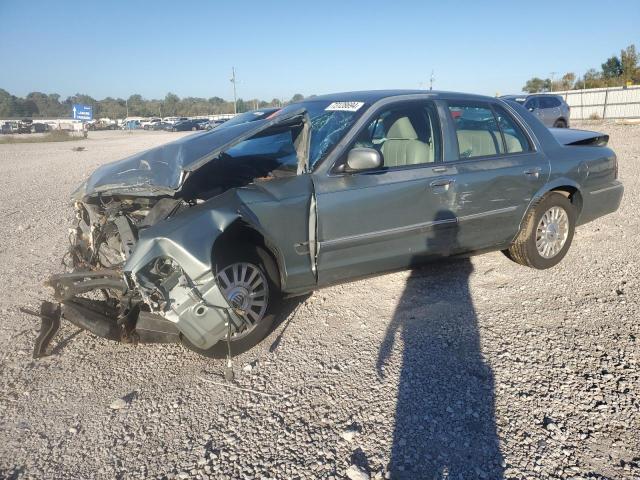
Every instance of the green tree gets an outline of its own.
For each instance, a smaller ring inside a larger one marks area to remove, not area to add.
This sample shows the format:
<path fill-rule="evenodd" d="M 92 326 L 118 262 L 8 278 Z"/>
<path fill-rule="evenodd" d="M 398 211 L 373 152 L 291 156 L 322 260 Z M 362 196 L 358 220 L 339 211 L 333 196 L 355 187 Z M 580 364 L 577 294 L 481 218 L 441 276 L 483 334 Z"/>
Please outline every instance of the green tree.
<path fill-rule="evenodd" d="M 569 72 L 564 75 L 563 76 L 560 81 L 560 89 L 563 90 L 569 90 L 574 88 L 575 80 L 576 80 L 576 76 L 573 72 Z"/>
<path fill-rule="evenodd" d="M 8 92 L 6 90 L 0 89 L 0 118 L 9 118 L 15 115 L 16 103 L 16 98 Z"/>
<path fill-rule="evenodd" d="M 302 101 L 303 99 L 304 101 L 304 97 L 302 94 L 296 93 L 291 99 L 289 103 L 293 103 Z"/>
<path fill-rule="evenodd" d="M 534 77 L 528 80 L 523 88 L 524 92 L 532 93 L 536 93 L 544 91 L 548 88 L 550 82 L 548 79 L 544 80 L 538 77 Z"/>
<path fill-rule="evenodd" d="M 577 87 L 581 89 L 584 88 L 588 89 L 593 88 L 599 88 L 607 86 L 607 81 L 603 77 L 602 73 L 591 67 L 584 75 L 576 84 Z"/>
<path fill-rule="evenodd" d="M 620 61 L 621 65 L 621 72 L 622 82 L 624 86 L 628 82 L 633 81 L 636 77 L 638 73 L 638 67 L 639 57 L 636 51 L 635 45 L 630 45 L 625 49 L 621 51 Z"/>
<path fill-rule="evenodd" d="M 608 59 L 601 65 L 602 71 L 602 78 L 613 83 L 617 83 L 619 78 L 622 76 L 623 72 L 622 64 L 620 60 L 617 56 L 613 56 Z"/>
<path fill-rule="evenodd" d="M 172 116 L 177 115 L 178 107 L 180 100 L 178 96 L 172 93 L 167 93 L 164 100 L 163 105 L 163 114 L 166 116 Z"/>

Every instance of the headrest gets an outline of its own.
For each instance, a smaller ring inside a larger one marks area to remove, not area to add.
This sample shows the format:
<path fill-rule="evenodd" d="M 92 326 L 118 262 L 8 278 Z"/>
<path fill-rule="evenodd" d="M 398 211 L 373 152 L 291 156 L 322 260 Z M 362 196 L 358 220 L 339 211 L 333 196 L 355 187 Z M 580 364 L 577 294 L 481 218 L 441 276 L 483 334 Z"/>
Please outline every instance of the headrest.
<path fill-rule="evenodd" d="M 388 139 L 416 140 L 418 136 L 409 118 L 405 116 L 394 119 L 389 119 L 391 126 L 387 130 L 386 137 Z"/>

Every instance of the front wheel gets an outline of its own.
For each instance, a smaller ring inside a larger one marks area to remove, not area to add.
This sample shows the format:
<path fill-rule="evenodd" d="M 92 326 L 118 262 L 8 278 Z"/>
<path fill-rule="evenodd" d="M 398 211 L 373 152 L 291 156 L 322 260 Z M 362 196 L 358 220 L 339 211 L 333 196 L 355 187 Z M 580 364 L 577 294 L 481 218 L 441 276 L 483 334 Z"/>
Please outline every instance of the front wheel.
<path fill-rule="evenodd" d="M 281 302 L 277 265 L 269 253 L 260 247 L 250 245 L 246 245 L 226 254 L 223 262 L 216 266 L 216 277 L 219 288 L 229 303 L 237 312 L 241 312 L 245 324 L 242 329 L 232 334 L 230 344 L 232 355 L 237 355 L 250 349 L 262 341 L 272 331 Z M 183 337 L 183 343 L 189 348 L 200 354 L 214 358 L 224 358 L 227 354 L 227 339 L 224 338 L 208 349 L 201 349 L 190 343 L 187 339 Z"/>
<path fill-rule="evenodd" d="M 575 207 L 566 196 L 556 192 L 548 192 L 535 207 L 530 210 L 525 218 L 520 232 L 509 249 L 503 252 L 512 260 L 522 265 L 538 269 L 545 269 L 553 267 L 561 261 L 566 254 L 571 244 L 573 238 L 577 213 Z"/>

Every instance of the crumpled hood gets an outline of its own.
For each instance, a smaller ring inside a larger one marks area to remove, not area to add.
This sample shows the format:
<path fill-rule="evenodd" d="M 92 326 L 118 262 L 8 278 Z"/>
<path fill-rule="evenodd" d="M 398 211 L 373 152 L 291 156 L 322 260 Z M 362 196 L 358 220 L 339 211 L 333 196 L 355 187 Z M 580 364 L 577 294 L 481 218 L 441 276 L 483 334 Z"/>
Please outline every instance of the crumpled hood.
<path fill-rule="evenodd" d="M 180 139 L 142 152 L 121 160 L 101 166 L 93 172 L 90 176 L 72 195 L 73 200 L 81 201 L 96 194 L 101 193 L 142 196 L 173 195 L 180 190 L 188 173 L 194 171 L 215 158 L 222 152 L 272 126 L 292 119 L 302 113 L 296 111 L 289 115 L 281 115 L 265 120 L 259 120 L 186 136 Z"/>

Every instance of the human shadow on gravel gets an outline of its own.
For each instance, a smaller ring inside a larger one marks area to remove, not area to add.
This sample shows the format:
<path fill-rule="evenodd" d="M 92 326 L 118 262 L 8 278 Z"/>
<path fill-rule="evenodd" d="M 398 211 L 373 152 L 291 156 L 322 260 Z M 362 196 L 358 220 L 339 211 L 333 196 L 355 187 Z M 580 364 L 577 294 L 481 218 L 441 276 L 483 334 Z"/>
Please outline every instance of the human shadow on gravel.
<path fill-rule="evenodd" d="M 393 441 L 389 470 L 393 479 L 465 479 L 472 478 L 501 479 L 504 473 L 494 415 L 494 383 L 492 370 L 485 362 L 482 356 L 476 315 L 468 283 L 473 267 L 469 258 L 430 263 L 412 271 L 379 351 L 377 366 L 379 377 L 385 377 L 385 368 L 394 348 L 402 349 Z M 428 239 L 435 246 L 449 245 L 455 251 L 458 230 L 456 223 L 438 231 L 437 238 Z M 437 218 L 451 218 L 450 212 L 440 212 Z M 424 259 L 415 259 L 416 265 Z M 393 363 L 387 369 L 392 373 Z"/>

